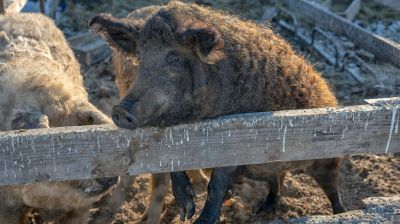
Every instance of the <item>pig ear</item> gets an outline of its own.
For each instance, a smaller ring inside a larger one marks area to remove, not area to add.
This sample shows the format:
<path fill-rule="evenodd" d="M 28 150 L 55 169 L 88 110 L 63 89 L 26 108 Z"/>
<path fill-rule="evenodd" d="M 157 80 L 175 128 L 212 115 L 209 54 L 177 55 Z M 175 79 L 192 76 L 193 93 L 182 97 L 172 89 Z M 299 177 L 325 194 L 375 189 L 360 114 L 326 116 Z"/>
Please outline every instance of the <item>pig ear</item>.
<path fill-rule="evenodd" d="M 106 40 L 110 47 L 120 50 L 124 52 L 133 54 L 136 53 L 136 42 L 138 38 L 139 34 L 139 27 L 130 22 L 125 19 L 117 19 L 109 15 L 104 14 L 100 14 L 92 18 L 89 22 L 89 27 L 91 31 L 99 35 Z"/>
<path fill-rule="evenodd" d="M 50 127 L 49 122 L 49 120 L 47 116 L 38 112 L 22 112 L 16 114 L 16 118 L 12 121 L 11 126 L 13 130 L 26 129 L 48 128 Z"/>
<path fill-rule="evenodd" d="M 209 64 L 213 64 L 220 60 L 224 58 L 224 41 L 221 36 L 219 32 L 214 28 L 203 22 L 196 22 L 191 24 L 188 29 L 179 35 L 178 40 L 184 45 L 193 49 L 197 56 L 204 62 Z"/>

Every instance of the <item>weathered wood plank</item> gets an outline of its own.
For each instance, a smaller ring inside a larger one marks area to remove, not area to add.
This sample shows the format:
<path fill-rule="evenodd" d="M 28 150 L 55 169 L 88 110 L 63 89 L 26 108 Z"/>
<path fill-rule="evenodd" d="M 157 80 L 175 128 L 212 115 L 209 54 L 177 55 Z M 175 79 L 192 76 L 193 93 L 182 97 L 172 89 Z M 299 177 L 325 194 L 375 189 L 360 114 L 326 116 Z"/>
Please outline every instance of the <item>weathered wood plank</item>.
<path fill-rule="evenodd" d="M 27 0 L 4 0 L 5 4 L 5 12 L 8 13 L 15 13 L 20 12 L 27 2 Z"/>
<path fill-rule="evenodd" d="M 365 105 L 336 108 L 330 108 L 269 112 L 234 115 L 192 124 L 186 124 L 165 128 L 146 128 L 129 131 L 110 126 L 69 127 L 49 129 L 7 132 L 0 133 L 0 185 L 23 183 L 44 179 L 55 180 L 77 179 L 106 176 L 113 176 L 125 173 L 133 174 L 176 171 L 212 167 L 262 163 L 274 161 L 284 161 L 327 158 L 345 155 L 371 153 L 377 154 L 399 152 L 400 134 L 398 133 L 399 119 L 398 109 L 400 98 L 386 99 L 392 104 Z"/>
<path fill-rule="evenodd" d="M 42 14 L 46 14 L 45 4 L 45 0 L 39 0 L 39 5 L 40 11 Z"/>
<path fill-rule="evenodd" d="M 352 21 L 353 21 L 356 16 L 359 12 L 361 8 L 361 0 L 353 0 L 347 9 L 345 10 L 344 15 L 347 20 Z"/>
<path fill-rule="evenodd" d="M 375 2 L 376 2 L 383 5 L 396 10 L 400 11 L 400 1 L 398 0 L 375 0 Z"/>
<path fill-rule="evenodd" d="M 318 26 L 336 33 L 345 36 L 361 47 L 373 53 L 382 60 L 389 62 L 398 67 L 400 67 L 400 44 L 388 39 L 372 33 L 356 25 L 337 15 L 326 10 L 317 4 L 303 0 L 282 0 L 293 13 L 300 15 Z"/>

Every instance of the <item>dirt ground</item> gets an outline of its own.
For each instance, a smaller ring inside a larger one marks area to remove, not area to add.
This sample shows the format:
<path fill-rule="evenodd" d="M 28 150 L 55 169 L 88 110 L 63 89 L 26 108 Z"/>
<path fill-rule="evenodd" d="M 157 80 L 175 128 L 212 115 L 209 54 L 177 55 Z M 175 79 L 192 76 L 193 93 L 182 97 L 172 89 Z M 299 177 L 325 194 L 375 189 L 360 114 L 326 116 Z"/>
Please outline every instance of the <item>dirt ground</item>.
<path fill-rule="evenodd" d="M 385 156 L 369 155 L 346 157 L 341 168 L 340 190 L 344 204 L 350 211 L 362 207 L 361 199 L 374 196 L 388 196 L 400 194 L 400 156 L 390 155 Z M 363 103 L 363 98 L 373 98 L 400 95 L 400 81 L 399 70 L 390 65 L 377 61 L 370 63 L 378 72 L 379 77 L 362 84 L 353 79 L 346 73 L 328 64 L 319 56 L 304 50 L 293 42 L 296 49 L 307 57 L 331 84 L 339 100 L 345 105 L 358 104 Z M 332 214 L 328 199 L 313 179 L 298 170 L 289 174 L 285 179 L 282 193 L 283 197 L 281 205 L 274 214 L 263 212 L 252 215 L 250 221 L 269 220 L 320 214 L 325 215 Z M 138 223 L 142 214 L 146 207 L 148 195 L 147 190 L 149 174 L 136 177 L 124 177 L 121 186 L 109 197 L 98 203 L 98 207 L 94 209 L 91 223 Z M 160 4 L 167 2 L 159 0 L 142 1 L 136 0 L 114 0 L 111 6 L 109 1 L 92 1 L 86 0 L 84 4 L 69 9 L 62 20 L 60 26 L 68 36 L 87 29 L 86 25 L 89 18 L 99 12 L 108 12 L 120 17 L 124 16 L 132 10 L 145 5 Z M 91 99 L 96 105 L 109 114 L 113 104 L 118 103 L 118 95 L 114 81 L 113 69 L 109 58 L 103 62 L 89 67 L 83 67 L 85 78 L 85 84 L 89 91 Z M 260 19 L 269 1 L 257 0 L 240 1 L 236 0 L 222 0 L 214 3 L 214 7 L 224 9 L 248 19 Z M 224 205 L 222 223 L 243 223 L 234 218 L 244 214 L 252 209 L 234 203 L 241 200 L 239 195 Z M 370 19 L 375 23 L 381 18 L 385 25 L 394 21 L 398 21 L 398 17 L 389 10 L 385 18 L 379 17 L 382 9 L 374 7 L 369 5 L 363 9 L 357 19 L 368 25 L 369 19 L 366 14 L 370 14 Z M 166 204 L 163 214 L 163 223 L 179 223 L 178 211 L 170 192 L 166 200 Z M 268 183 L 255 183 L 244 187 L 253 188 L 254 196 L 250 201 L 261 201 L 268 193 Z M 197 215 L 204 202 L 206 185 L 204 184 L 197 189 Z M 293 37 L 281 34 L 291 41 Z M 272 23 L 272 27 L 278 31 L 280 30 Z M 384 85 L 380 89 L 378 84 Z"/>

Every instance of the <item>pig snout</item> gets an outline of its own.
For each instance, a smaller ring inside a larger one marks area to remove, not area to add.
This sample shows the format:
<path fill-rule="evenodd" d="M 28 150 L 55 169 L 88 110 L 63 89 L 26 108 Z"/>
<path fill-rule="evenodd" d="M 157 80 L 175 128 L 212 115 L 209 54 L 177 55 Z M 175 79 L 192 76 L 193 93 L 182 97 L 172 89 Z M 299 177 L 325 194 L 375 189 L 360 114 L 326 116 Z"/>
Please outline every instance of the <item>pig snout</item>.
<path fill-rule="evenodd" d="M 112 118 L 114 122 L 118 127 L 128 129 L 134 129 L 138 126 L 138 122 L 137 118 L 132 109 L 134 103 L 131 101 L 125 100 L 120 103 L 120 104 L 113 107 L 112 114 Z"/>

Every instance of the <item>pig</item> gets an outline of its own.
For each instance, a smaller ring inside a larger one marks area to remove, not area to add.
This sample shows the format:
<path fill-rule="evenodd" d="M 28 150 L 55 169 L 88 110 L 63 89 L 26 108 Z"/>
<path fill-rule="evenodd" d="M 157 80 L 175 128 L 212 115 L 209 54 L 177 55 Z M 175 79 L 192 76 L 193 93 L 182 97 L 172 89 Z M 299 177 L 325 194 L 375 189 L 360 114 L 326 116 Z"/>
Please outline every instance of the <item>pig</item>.
<path fill-rule="evenodd" d="M 43 15 L 39 14 L 12 13 L 0 16 L 0 131 L 41 128 L 103 124 L 112 124 L 112 120 L 89 102 L 87 93 L 83 85 L 83 78 L 80 72 L 80 67 L 62 32 L 55 25 L 53 21 Z M 118 182 L 118 177 L 74 181 L 52 182 L 40 182 L 21 185 L 0 187 L 0 223 L 14 224 L 21 223 L 28 223 L 29 213 L 37 213 L 43 219 L 53 221 L 57 223 L 86 223 L 92 204 L 110 192 Z"/>
<path fill-rule="evenodd" d="M 292 47 L 285 40 L 268 28 L 249 21 L 244 21 L 234 16 L 194 4 L 171 1 L 146 21 L 145 25 L 140 30 L 132 23 L 122 23 L 118 20 L 100 15 L 95 17 L 90 21 L 90 25 L 100 32 L 127 54 L 137 53 L 140 59 L 138 72 L 136 79 L 119 105 L 114 106 L 112 116 L 114 123 L 121 128 L 133 129 L 143 126 L 167 126 L 213 118 L 224 115 L 241 113 L 327 107 L 336 107 L 338 103 L 328 84 L 314 68 L 301 56 L 296 54 Z M 242 177 L 270 181 L 271 189 L 262 207 L 269 208 L 279 200 L 279 190 L 287 170 L 306 169 L 310 175 L 314 177 L 329 198 L 334 213 L 345 212 L 338 189 L 340 158 L 329 159 L 292 162 L 282 162 L 234 167 L 214 168 L 211 175 L 206 203 L 196 223 L 215 223 L 219 221 L 222 203 L 229 188 Z M 180 210 L 181 219 L 190 218 L 194 215 L 194 196 L 192 187 L 186 172 L 176 172 L 171 174 L 173 192 Z"/>
<path fill-rule="evenodd" d="M 96 26 L 92 26 L 91 30 L 104 38 L 113 51 L 112 57 L 112 61 L 115 71 L 115 79 L 121 100 L 126 94 L 129 88 L 136 79 L 139 66 L 139 59 L 135 49 L 129 53 L 123 49 L 124 47 L 120 46 L 106 35 L 102 35 L 105 33 L 97 29 Z M 170 182 L 168 174 L 151 174 L 149 193 L 150 194 L 149 203 L 141 219 L 144 222 L 151 224 L 156 223 L 160 223 L 160 220 L 165 197 L 168 191 L 169 183 Z M 146 20 L 159 10 L 162 6 L 148 6 L 137 9 L 132 12 L 125 18 L 119 20 L 118 23 L 125 24 L 132 24 L 135 28 L 140 29 L 142 28 Z M 200 183 L 207 180 L 209 176 L 209 170 L 205 170 L 202 172 L 194 170 L 192 171 L 188 171 L 191 181 L 196 183 Z M 116 22 L 110 15 L 103 15 L 103 17 Z M 113 25 L 118 26 L 118 24 L 114 23 Z"/>

